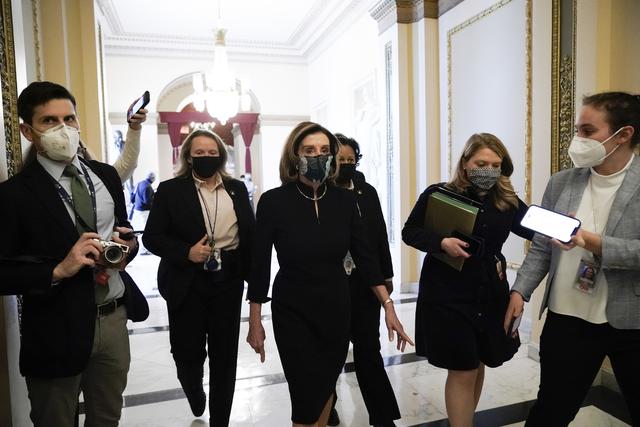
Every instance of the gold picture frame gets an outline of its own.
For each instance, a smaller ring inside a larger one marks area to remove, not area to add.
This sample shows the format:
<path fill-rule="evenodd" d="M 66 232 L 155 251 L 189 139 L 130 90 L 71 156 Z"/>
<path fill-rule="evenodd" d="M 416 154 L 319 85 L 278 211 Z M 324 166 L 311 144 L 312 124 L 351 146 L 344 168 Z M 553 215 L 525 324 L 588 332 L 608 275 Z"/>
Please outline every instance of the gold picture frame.
<path fill-rule="evenodd" d="M 0 0 L 0 74 L 4 129 L 4 139 L 6 143 L 6 153 L 7 173 L 9 177 L 15 174 L 20 170 L 22 162 L 22 153 L 17 108 L 17 89 L 13 31 L 11 0 Z"/>
<path fill-rule="evenodd" d="M 575 64 L 576 52 L 576 34 L 577 0 L 552 0 L 552 77 L 551 152 L 551 174 L 572 167 L 572 163 L 568 155 L 568 148 L 574 133 L 575 105 L 575 92 L 576 70 Z"/>

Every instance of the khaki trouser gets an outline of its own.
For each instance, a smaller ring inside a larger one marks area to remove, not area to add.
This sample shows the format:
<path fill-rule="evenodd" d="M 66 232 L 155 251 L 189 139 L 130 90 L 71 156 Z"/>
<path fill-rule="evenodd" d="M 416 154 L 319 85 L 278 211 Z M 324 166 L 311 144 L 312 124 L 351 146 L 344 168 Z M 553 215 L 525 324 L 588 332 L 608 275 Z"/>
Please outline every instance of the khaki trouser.
<path fill-rule="evenodd" d="M 105 427 L 118 425 L 123 404 L 122 395 L 126 385 L 130 362 L 129 339 L 126 326 L 127 318 L 126 308 L 123 305 L 110 314 L 96 318 L 93 348 L 86 367 L 80 375 L 54 379 L 26 377 L 26 380 L 31 407 L 30 417 L 36 427 L 74 427 L 79 392 L 83 392 L 86 418 L 84 427 Z"/>

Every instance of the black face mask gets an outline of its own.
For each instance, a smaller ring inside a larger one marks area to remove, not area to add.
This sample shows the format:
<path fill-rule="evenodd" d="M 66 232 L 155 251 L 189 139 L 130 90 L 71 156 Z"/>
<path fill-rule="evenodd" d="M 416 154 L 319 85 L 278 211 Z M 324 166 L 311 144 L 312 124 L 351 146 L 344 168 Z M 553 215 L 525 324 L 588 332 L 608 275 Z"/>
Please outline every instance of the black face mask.
<path fill-rule="evenodd" d="M 341 163 L 339 170 L 339 175 L 337 181 L 344 184 L 349 183 L 353 178 L 356 169 L 356 165 L 351 163 Z"/>
<path fill-rule="evenodd" d="M 298 165 L 300 175 L 304 176 L 309 180 L 313 182 L 324 182 L 330 172 L 333 155 L 319 155 L 317 156 L 301 156 Z"/>
<path fill-rule="evenodd" d="M 222 165 L 222 156 L 201 156 L 199 157 L 192 157 L 192 166 L 193 170 L 198 177 L 203 178 L 209 178 L 215 174 L 219 170 Z"/>

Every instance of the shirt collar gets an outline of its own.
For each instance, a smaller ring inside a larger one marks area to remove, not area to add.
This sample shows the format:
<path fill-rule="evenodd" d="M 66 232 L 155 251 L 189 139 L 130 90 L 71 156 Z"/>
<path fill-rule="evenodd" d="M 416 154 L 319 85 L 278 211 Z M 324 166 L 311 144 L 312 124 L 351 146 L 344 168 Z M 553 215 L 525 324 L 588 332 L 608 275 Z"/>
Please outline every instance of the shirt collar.
<path fill-rule="evenodd" d="M 60 181 L 67 163 L 63 162 L 57 161 L 52 160 L 39 153 L 37 155 L 37 160 L 47 173 L 53 177 L 56 181 Z M 83 174 L 83 170 L 81 166 L 77 154 L 71 162 L 78 170 L 81 175 Z"/>
<path fill-rule="evenodd" d="M 212 190 L 209 191 L 212 191 L 217 190 L 221 185 L 224 189 L 224 185 L 221 177 L 219 173 L 217 173 L 213 176 L 215 177 L 214 186 Z M 193 174 L 192 175 L 193 179 L 197 189 L 198 189 L 202 188 L 207 189 L 206 185 L 206 181 L 202 180 L 198 178 Z"/>

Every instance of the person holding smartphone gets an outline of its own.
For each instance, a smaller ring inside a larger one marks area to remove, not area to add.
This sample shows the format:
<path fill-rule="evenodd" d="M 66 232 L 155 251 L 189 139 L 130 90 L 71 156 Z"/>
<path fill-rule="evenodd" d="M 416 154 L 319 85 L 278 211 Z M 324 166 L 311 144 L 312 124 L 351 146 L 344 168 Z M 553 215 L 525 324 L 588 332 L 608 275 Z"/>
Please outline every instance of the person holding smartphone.
<path fill-rule="evenodd" d="M 522 313 L 523 305 L 547 274 L 548 278 L 540 314 L 549 309 L 540 340 L 541 381 L 537 400 L 529 414 L 526 426 L 567 426 L 575 417 L 606 355 L 610 360 L 617 380 L 630 412 L 633 425 L 640 425 L 640 378 L 636 365 L 640 357 L 640 160 L 633 152 L 640 144 L 640 96 L 621 92 L 606 92 L 584 97 L 575 127 L 576 133 L 569 147 L 569 155 L 576 167 L 553 174 L 542 198 L 542 207 L 574 216 L 582 222 L 581 227 L 567 244 L 537 234 L 514 283 L 504 324 Z"/>
<path fill-rule="evenodd" d="M 202 416 L 206 405 L 206 396 L 203 386 L 203 366 L 208 350 L 210 372 L 209 387 L 209 406 L 210 426 L 228 426 L 235 386 L 241 304 L 245 281 L 248 277 L 255 220 L 244 183 L 229 176 L 225 170 L 227 155 L 222 139 L 215 133 L 201 129 L 194 131 L 186 137 L 180 152 L 180 167 L 175 178 L 162 182 L 156 192 L 143 237 L 145 247 L 161 258 L 158 270 L 158 290 L 167 303 L 170 331 L 171 350 L 177 369 L 177 374 L 194 416 Z"/>
<path fill-rule="evenodd" d="M 517 332 L 504 331 L 503 321 L 509 300 L 509 286 L 506 276 L 506 261 L 501 252 L 502 247 L 511 232 L 527 239 L 532 238 L 533 232 L 520 226 L 520 222 L 528 206 L 517 197 L 509 178 L 513 172 L 513 163 L 506 148 L 498 138 L 488 133 L 473 134 L 467 141 L 451 182 L 429 186 L 420 196 L 402 230 L 403 241 L 408 245 L 427 253 L 422 268 L 416 312 L 416 354 L 427 357 L 430 364 L 448 370 L 445 391 L 446 410 L 452 427 L 472 427 L 474 413 L 480 397 L 484 379 L 484 366 L 496 367 L 513 357 L 520 343 Z M 430 195 L 442 188 L 471 199 L 480 206 L 471 237 L 460 234 L 456 237 L 425 231 L 425 219 Z M 465 258 L 460 272 L 433 254 L 444 254 L 454 258 Z"/>

